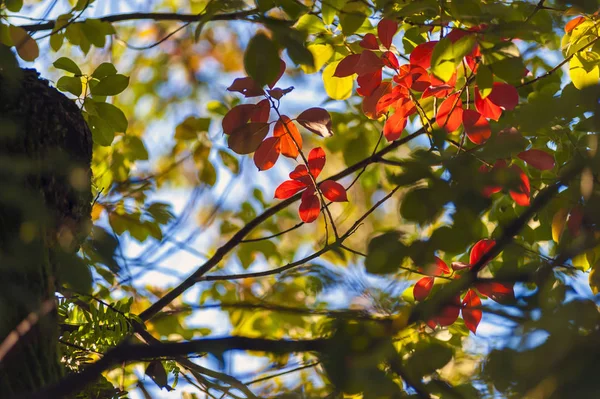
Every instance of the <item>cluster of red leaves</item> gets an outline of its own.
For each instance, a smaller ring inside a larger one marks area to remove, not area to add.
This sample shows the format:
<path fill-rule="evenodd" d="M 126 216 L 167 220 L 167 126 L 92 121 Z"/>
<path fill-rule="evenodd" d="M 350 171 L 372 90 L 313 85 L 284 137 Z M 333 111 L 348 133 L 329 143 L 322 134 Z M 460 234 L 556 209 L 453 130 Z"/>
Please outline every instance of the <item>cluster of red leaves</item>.
<path fill-rule="evenodd" d="M 467 290 L 463 297 L 459 293 L 451 299 L 450 303 L 444 306 L 436 316 L 426 322 L 432 328 L 438 326 L 449 326 L 453 324 L 461 313 L 466 326 L 475 334 L 482 317 L 481 302 L 480 297 L 488 297 L 497 302 L 503 302 L 514 298 L 514 290 L 513 285 L 496 282 L 477 282 L 473 288 Z M 496 244 L 494 240 L 485 239 L 477 242 L 471 250 L 469 264 L 457 262 L 451 263 L 452 271 L 442 259 L 436 257 L 435 264 L 427 268 L 419 268 L 422 272 L 429 275 L 420 279 L 412 289 L 415 300 L 422 301 L 427 298 L 431 291 L 436 277 L 444 276 L 456 278 L 461 278 L 457 272 L 470 269 Z"/>
<path fill-rule="evenodd" d="M 310 223 L 316 220 L 320 213 L 321 207 L 321 203 L 315 183 L 325 164 L 326 160 L 325 152 L 319 147 L 310 151 L 308 158 L 308 168 L 304 165 L 298 165 L 289 175 L 290 179 L 278 186 L 275 192 L 275 198 L 282 199 L 286 199 L 303 190 L 305 190 L 302 194 L 299 209 L 299 217 L 306 223 Z M 324 197 L 333 202 L 343 202 L 347 201 L 347 194 L 345 188 L 340 184 L 332 180 L 327 180 L 319 183 L 319 188 Z"/>
<path fill-rule="evenodd" d="M 367 117 L 376 119 L 387 113 L 388 115 L 384 128 L 384 135 L 389 142 L 400 138 L 410 116 L 417 112 L 415 101 L 419 94 L 421 100 L 433 96 L 444 100 L 437 110 L 436 121 L 439 126 L 449 132 L 456 131 L 462 124 L 469 139 L 476 144 L 482 144 L 492 135 L 488 119 L 498 120 L 504 110 L 513 110 L 518 103 L 519 96 L 515 88 L 507 83 L 495 82 L 490 93 L 484 99 L 477 86 L 474 87 L 475 109 L 464 109 L 461 97 L 468 87 L 459 89 L 455 88 L 457 77 L 456 71 L 448 81 L 443 81 L 430 72 L 432 55 L 438 41 L 432 41 L 417 45 L 410 55 L 409 64 L 400 65 L 396 56 L 390 49 L 392 39 L 398 28 L 397 23 L 384 18 L 378 25 L 378 37 L 368 33 L 359 44 L 365 49 L 359 54 L 351 54 L 344 58 L 337 67 L 334 76 L 343 77 L 357 74 L 359 87 L 357 93 L 363 97 L 363 111 Z M 474 44 L 473 49 L 463 60 L 473 76 L 477 73 L 478 61 L 481 55 L 479 44 Z M 467 35 L 476 35 L 483 27 L 474 27 L 469 31 L 454 29 L 447 36 L 448 40 L 455 42 Z M 385 67 L 391 68 L 395 74 L 392 81 L 382 81 L 382 69 Z M 380 41 L 386 50 L 381 50 Z"/>
<path fill-rule="evenodd" d="M 482 165 L 478 170 L 483 173 L 499 173 L 512 174 L 515 179 L 518 183 L 517 187 L 511 187 L 508 191 L 512 199 L 520 206 L 529 206 L 531 193 L 529 177 L 525 173 L 518 165 L 512 163 L 509 167 L 507 160 L 499 159 L 495 163 L 491 169 L 486 165 Z M 530 166 L 542 171 L 552 169 L 555 165 L 555 161 L 552 155 L 544 151 L 537 149 L 531 149 L 521 152 L 516 156 L 526 162 Z M 503 187 L 498 185 L 490 185 L 483 188 L 483 195 L 489 197 L 494 194 L 503 190 Z M 520 134 L 513 128 L 500 131 L 498 135 L 507 134 Z"/>

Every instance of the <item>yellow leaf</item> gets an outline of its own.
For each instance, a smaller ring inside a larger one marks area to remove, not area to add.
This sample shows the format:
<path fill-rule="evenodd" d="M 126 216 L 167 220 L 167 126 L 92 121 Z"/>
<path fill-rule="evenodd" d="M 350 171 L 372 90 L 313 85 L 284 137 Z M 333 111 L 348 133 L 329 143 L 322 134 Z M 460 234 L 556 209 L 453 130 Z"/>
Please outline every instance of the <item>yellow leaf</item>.
<path fill-rule="evenodd" d="M 305 65 L 301 65 L 302 70 L 307 74 L 311 74 L 317 72 L 330 60 L 334 53 L 334 50 L 332 46 L 328 44 L 314 44 L 307 47 L 309 51 L 313 54 L 314 62 L 314 67 L 309 66 Z"/>
<path fill-rule="evenodd" d="M 566 208 L 562 208 L 557 211 L 552 220 L 552 237 L 555 242 L 558 243 L 561 236 L 564 230 L 566 223 L 568 211 Z"/>
<path fill-rule="evenodd" d="M 576 268 L 581 270 L 585 272 L 585 271 L 589 270 L 590 266 L 591 266 L 589 262 L 585 253 L 583 253 L 572 258 L 572 263 Z"/>
<path fill-rule="evenodd" d="M 571 60 L 569 64 L 570 65 L 569 70 L 570 77 L 575 87 L 580 90 L 586 87 L 598 84 L 600 77 L 600 68 L 597 63 L 588 61 L 581 55 L 577 53 Z"/>
<path fill-rule="evenodd" d="M 333 75 L 340 61 L 335 62 L 331 63 L 324 69 L 322 76 L 326 93 L 334 100 L 343 100 L 349 98 L 351 94 L 354 80 L 353 76 L 350 76 L 342 78 L 334 77 Z"/>
<path fill-rule="evenodd" d="M 39 55 L 39 48 L 36 41 L 21 27 L 10 25 L 9 30 L 10 36 L 19 56 L 25 61 L 33 62 Z"/>

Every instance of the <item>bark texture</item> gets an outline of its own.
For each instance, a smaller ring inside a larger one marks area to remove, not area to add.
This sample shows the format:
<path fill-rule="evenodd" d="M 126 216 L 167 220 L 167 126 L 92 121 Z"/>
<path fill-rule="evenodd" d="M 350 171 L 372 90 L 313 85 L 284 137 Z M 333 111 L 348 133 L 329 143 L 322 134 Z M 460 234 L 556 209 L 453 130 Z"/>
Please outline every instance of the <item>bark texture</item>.
<path fill-rule="evenodd" d="M 92 198 L 90 189 L 92 142 L 91 134 L 76 104 L 41 79 L 34 69 L 0 68 L 0 342 L 31 314 L 39 312 L 43 304 L 53 301 L 60 282 L 60 270 L 75 253 L 89 230 Z M 57 381 L 63 374 L 59 360 L 57 318 L 54 310 L 31 326 L 30 331 L 20 339 L 0 365 L 0 397 L 9 397 L 16 394 L 34 391 L 45 385 Z"/>

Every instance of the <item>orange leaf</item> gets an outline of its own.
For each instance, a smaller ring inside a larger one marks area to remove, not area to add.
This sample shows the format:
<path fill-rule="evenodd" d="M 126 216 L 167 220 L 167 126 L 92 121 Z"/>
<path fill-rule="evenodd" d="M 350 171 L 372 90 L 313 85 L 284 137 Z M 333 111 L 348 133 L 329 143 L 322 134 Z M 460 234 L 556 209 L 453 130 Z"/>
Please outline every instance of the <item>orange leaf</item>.
<path fill-rule="evenodd" d="M 362 106 L 363 111 L 366 116 L 372 119 L 376 119 L 380 117 L 383 113 L 377 111 L 377 104 L 380 98 L 391 91 L 391 82 L 387 81 L 381 83 L 378 88 L 374 90 L 372 94 L 364 98 Z"/>
<path fill-rule="evenodd" d="M 383 133 L 388 142 L 394 141 L 401 137 L 402 133 L 405 128 L 407 123 L 407 119 L 405 115 L 401 112 L 396 112 L 390 117 L 386 121 L 384 126 Z"/>
<path fill-rule="evenodd" d="M 565 26 L 565 32 L 568 33 L 569 33 L 579 25 L 585 21 L 585 17 L 581 16 L 579 16 L 569 21 Z"/>
<path fill-rule="evenodd" d="M 462 122 L 462 117 L 463 113 L 462 102 L 458 93 L 456 93 L 446 98 L 439 107 L 436 119 L 439 126 L 445 128 L 447 132 L 452 132 L 458 129 Z"/>
<path fill-rule="evenodd" d="M 281 151 L 280 148 L 280 137 L 271 137 L 264 140 L 260 145 L 254 154 L 254 162 L 259 170 L 267 170 L 274 166 L 278 158 Z"/>
<path fill-rule="evenodd" d="M 438 41 L 431 41 L 424 43 L 420 44 L 414 48 L 410 55 L 410 64 L 413 65 L 419 66 L 425 69 L 429 69 L 431 62 L 431 58 L 433 50 Z"/>
<path fill-rule="evenodd" d="M 295 159 L 299 154 L 299 152 L 302 148 L 302 138 L 297 128 L 293 122 L 289 117 L 282 115 L 280 119 L 276 122 L 272 136 L 281 138 L 281 152 L 284 156 Z"/>

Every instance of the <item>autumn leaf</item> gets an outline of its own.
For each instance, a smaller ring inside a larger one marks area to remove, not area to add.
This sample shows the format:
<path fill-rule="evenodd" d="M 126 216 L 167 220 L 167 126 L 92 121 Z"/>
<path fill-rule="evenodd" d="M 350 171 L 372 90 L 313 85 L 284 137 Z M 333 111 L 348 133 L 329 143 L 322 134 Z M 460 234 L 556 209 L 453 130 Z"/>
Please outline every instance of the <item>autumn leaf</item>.
<path fill-rule="evenodd" d="M 398 29 L 398 23 L 390 19 L 384 18 L 378 23 L 377 30 L 379 39 L 385 48 L 390 49 L 393 38 L 396 33 Z"/>
<path fill-rule="evenodd" d="M 302 138 L 298 129 L 290 118 L 284 115 L 282 115 L 280 119 L 276 122 L 274 127 L 273 136 L 281 139 L 280 148 L 281 146 L 281 154 L 287 157 L 294 159 L 299 155 L 299 152 L 302 148 Z"/>
<path fill-rule="evenodd" d="M 544 151 L 537 149 L 529 149 L 531 150 L 524 151 L 518 154 L 517 156 L 524 161 L 529 165 L 537 169 L 542 170 L 550 170 L 554 168 L 555 164 L 554 157 L 548 153 Z"/>
<path fill-rule="evenodd" d="M 463 110 L 463 123 L 465 131 L 469 140 L 475 144 L 482 144 L 489 139 L 491 135 L 491 131 L 489 123 L 479 112 L 472 110 Z"/>
<path fill-rule="evenodd" d="M 323 182 L 319 186 L 324 197 L 333 202 L 344 202 L 348 201 L 347 196 L 346 189 L 339 183 L 332 180 L 327 180 Z"/>
<path fill-rule="evenodd" d="M 378 50 L 379 48 L 379 44 L 377 38 L 374 34 L 371 33 L 367 33 L 359 43 L 360 46 L 366 49 L 374 50 Z"/>
<path fill-rule="evenodd" d="M 302 126 L 308 130 L 322 137 L 331 137 L 333 134 L 331 116 L 324 108 L 314 107 L 306 110 L 299 114 L 296 120 Z"/>
<path fill-rule="evenodd" d="M 463 114 L 462 101 L 459 94 L 456 93 L 446 98 L 439 107 L 436 120 L 439 126 L 445 128 L 447 132 L 452 132 L 458 129 L 458 127 L 462 124 Z"/>
<path fill-rule="evenodd" d="M 281 151 L 280 144 L 281 141 L 279 137 L 271 137 L 264 140 L 260 145 L 254 154 L 254 162 L 258 169 L 262 171 L 267 170 L 274 166 L 279 156 Z"/>
<path fill-rule="evenodd" d="M 248 123 L 234 130 L 229 137 L 228 143 L 230 148 L 235 152 L 239 154 L 248 154 L 254 152 L 259 147 L 269 130 L 269 124 L 265 123 Z"/>

